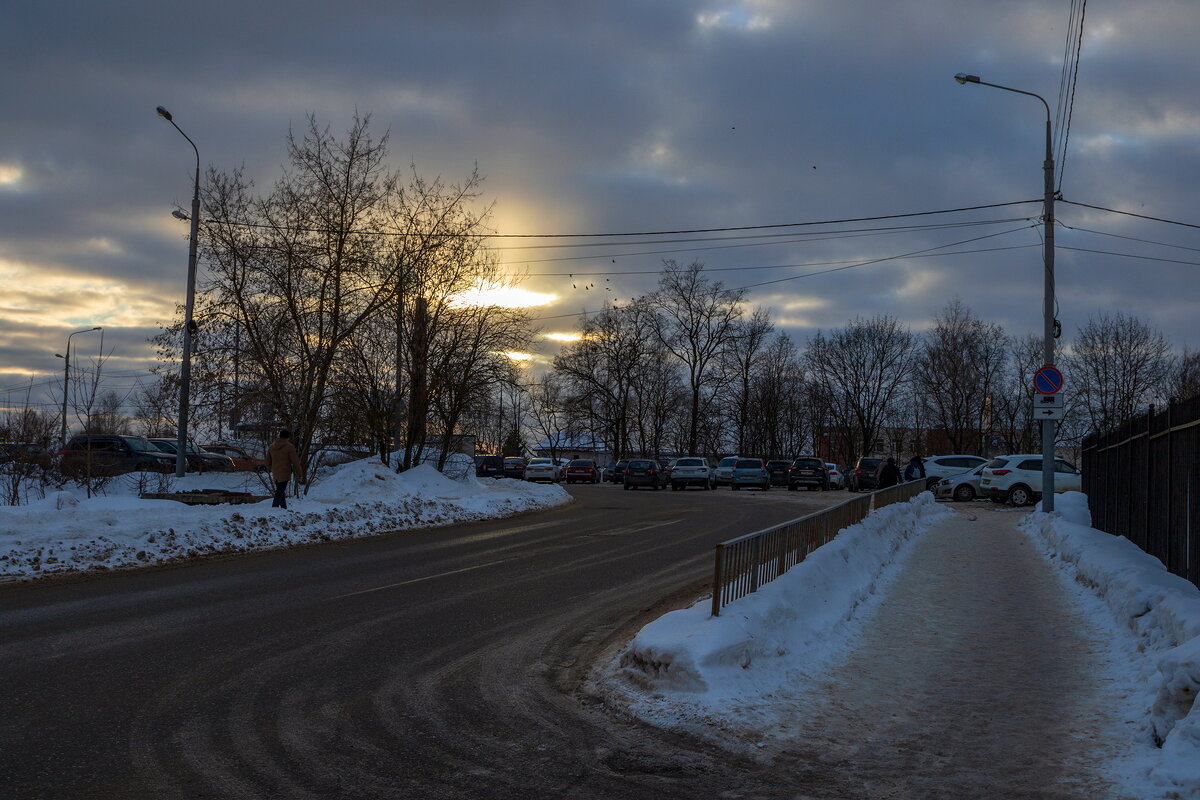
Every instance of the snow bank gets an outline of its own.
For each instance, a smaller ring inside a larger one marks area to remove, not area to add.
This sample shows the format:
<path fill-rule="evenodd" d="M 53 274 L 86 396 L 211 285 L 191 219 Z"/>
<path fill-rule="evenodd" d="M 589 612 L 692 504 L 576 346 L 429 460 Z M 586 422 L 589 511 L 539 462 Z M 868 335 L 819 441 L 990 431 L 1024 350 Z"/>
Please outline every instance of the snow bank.
<path fill-rule="evenodd" d="M 1056 514 L 1034 513 L 1024 524 L 1027 531 L 1040 538 L 1048 555 L 1101 598 L 1113 617 L 1136 637 L 1138 651 L 1130 658 L 1141 665 L 1140 683 L 1150 688 L 1146 695 L 1146 724 L 1156 743 L 1161 743 L 1159 762 L 1151 768 L 1150 782 L 1167 798 L 1200 798 L 1200 705 L 1194 702 L 1200 686 L 1200 588 L 1168 572 L 1162 564 L 1126 539 L 1093 529 L 1085 495 L 1073 491 L 1056 497 Z"/>
<path fill-rule="evenodd" d="M 481 482 L 471 473 L 456 481 L 423 464 L 399 475 L 371 458 L 332 467 L 303 499 L 288 498 L 288 510 L 271 508 L 269 499 L 249 505 L 188 506 L 171 500 L 141 500 L 139 491 L 167 492 L 200 489 L 222 489 L 266 495 L 271 491 L 252 473 L 190 475 L 178 480 L 171 476 L 122 475 L 105 485 L 105 495 L 88 498 L 78 489 L 59 491 L 26 506 L 0 506 L 0 580 L 26 580 L 54 574 L 137 567 L 211 554 L 254 551 L 506 516 L 569 502 L 570 496 L 561 487 L 504 479 Z"/>
<path fill-rule="evenodd" d="M 857 607 L 877 592 L 886 573 L 898 562 L 898 551 L 918 533 L 953 512 L 938 505 L 927 492 L 909 502 L 893 504 L 872 513 L 865 521 L 842 530 L 837 537 L 779 578 L 761 587 L 757 592 L 728 604 L 716 618 L 710 616 L 710 600 L 701 601 L 689 608 L 671 612 L 644 627 L 612 665 L 612 679 L 628 686 L 625 700 L 651 702 L 661 700 L 714 713 L 770 695 L 774 687 L 798 673 L 810 674 L 817 664 L 836 653 L 838 637 L 831 635 L 854 617 Z"/>

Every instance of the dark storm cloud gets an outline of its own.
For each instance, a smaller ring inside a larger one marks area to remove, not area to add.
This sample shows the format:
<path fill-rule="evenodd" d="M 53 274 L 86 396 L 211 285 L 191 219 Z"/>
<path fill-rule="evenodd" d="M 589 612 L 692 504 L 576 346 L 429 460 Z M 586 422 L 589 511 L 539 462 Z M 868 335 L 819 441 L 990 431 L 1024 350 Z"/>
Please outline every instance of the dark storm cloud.
<path fill-rule="evenodd" d="M 285 159 L 285 134 L 309 113 L 343 131 L 354 113 L 370 113 L 375 132 L 389 131 L 393 163 L 455 180 L 479 163 L 503 233 L 625 231 L 719 227 L 868 216 L 1040 198 L 1044 115 L 1036 100 L 951 80 L 960 70 L 1057 100 L 1069 3 L 1046 0 L 991 2 L 632 2 L 258 3 L 8 3 L 0 36 L 6 79 L 0 89 L 0 276 L 12 297 L 0 303 L 0 369 L 55 372 L 59 365 L 46 351 L 87 319 L 88 302 L 129 365 L 154 355 L 145 340 L 182 299 L 186 245 L 169 209 L 190 204 L 193 153 L 185 141 L 153 112 L 162 103 L 197 143 L 205 166 L 244 169 L 267 188 Z M 1191 38 L 1200 13 L 1188 0 L 1142 6 L 1092 0 L 1062 186 L 1067 199 L 1194 222 L 1200 168 L 1200 126 Z M 892 312 L 919 329 L 954 296 L 1013 333 L 1041 330 L 1041 251 L 1027 247 L 990 253 L 921 256 L 754 288 L 750 297 L 769 306 L 797 340 L 856 316 Z M 658 254 L 648 245 L 590 251 L 504 250 L 505 260 L 532 273 L 656 269 L 664 256 L 723 269 L 885 258 L 1012 227 L 1003 226 Z M 1093 313 L 1120 308 L 1158 325 L 1176 344 L 1200 345 L 1190 301 L 1197 268 L 1060 249 L 1058 253 L 1060 307 L 1068 338 Z M 610 293 L 572 288 L 568 277 L 529 277 L 527 287 L 560 295 L 538 315 L 564 314 L 651 290 L 655 276 L 611 275 Z M 1059 204 L 1059 220 L 1068 225 L 1198 248 L 1198 232 Z M 1059 245 L 1200 261 L 1194 253 L 1063 229 Z M 743 286 L 827 267 L 713 272 L 728 286 Z M 1037 231 L 1026 229 L 968 248 L 1037 245 Z M 974 213 L 972 219 L 1039 216 L 1033 204 Z M 546 264 L 542 259 L 593 253 L 590 260 Z M 548 330 L 570 330 L 575 319 L 547 321 Z"/>

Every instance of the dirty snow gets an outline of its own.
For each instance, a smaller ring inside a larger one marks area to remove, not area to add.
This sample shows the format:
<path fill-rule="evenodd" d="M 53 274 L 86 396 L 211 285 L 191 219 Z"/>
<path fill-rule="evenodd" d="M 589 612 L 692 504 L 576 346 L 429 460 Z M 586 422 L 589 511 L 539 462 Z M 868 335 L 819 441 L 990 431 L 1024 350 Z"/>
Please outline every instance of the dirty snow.
<path fill-rule="evenodd" d="M 273 491 L 252 473 L 209 473 L 183 477 L 135 474 L 116 477 L 103 486 L 106 495 L 89 497 L 80 488 L 69 488 L 23 506 L 0 506 L 0 581 L 26 580 L 55 574 L 129 568 L 221 553 L 247 552 L 500 517 L 566 503 L 571 497 L 558 485 L 539 485 L 511 479 L 478 480 L 471 471 L 455 481 L 425 463 L 399 475 L 373 458 L 332 467 L 315 481 L 306 497 L 288 499 L 288 510 L 271 508 L 270 497 L 254 504 L 190 506 L 171 500 L 142 500 L 139 493 L 219 489 L 269 496 Z"/>
<path fill-rule="evenodd" d="M 595 689 L 653 724 L 696 731 L 717 726 L 737 736 L 740 730 L 751 737 L 796 709 L 781 699 L 814 682 L 858 643 L 864 623 L 877 612 L 917 539 L 952 513 L 925 495 L 880 509 L 758 592 L 727 605 L 717 619 L 709 616 L 709 600 L 667 614 L 644 627 L 621 653 L 595 675 Z M 1090 528 L 1085 497 L 1077 492 L 1057 496 L 1058 513 L 1013 514 L 1013 532 L 1023 517 L 1022 530 L 1057 570 L 1091 633 L 1105 640 L 1097 643 L 1113 686 L 1131 687 L 1106 715 L 1114 721 L 1110 738 L 1128 743 L 1113 780 L 1124 796 L 1172 800 L 1200 798 L 1200 708 L 1193 702 L 1200 683 L 1200 589 L 1167 573 L 1160 563 L 1125 540 Z"/>

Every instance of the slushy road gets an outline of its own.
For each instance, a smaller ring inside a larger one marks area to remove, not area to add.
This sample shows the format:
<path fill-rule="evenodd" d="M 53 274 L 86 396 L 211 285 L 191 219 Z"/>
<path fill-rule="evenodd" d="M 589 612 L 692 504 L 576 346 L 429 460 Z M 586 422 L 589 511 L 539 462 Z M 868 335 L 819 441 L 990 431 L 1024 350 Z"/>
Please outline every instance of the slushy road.
<path fill-rule="evenodd" d="M 674 605 L 687 605 L 706 591 L 713 544 L 845 500 L 846 492 L 623 491 L 614 485 L 573 486 L 574 504 L 519 517 L 53 584 L 0 589 L 0 782 L 5 798 L 621 798 L 793 796 L 769 770 L 688 738 L 632 722 L 577 694 L 579 679 L 599 650 Z"/>

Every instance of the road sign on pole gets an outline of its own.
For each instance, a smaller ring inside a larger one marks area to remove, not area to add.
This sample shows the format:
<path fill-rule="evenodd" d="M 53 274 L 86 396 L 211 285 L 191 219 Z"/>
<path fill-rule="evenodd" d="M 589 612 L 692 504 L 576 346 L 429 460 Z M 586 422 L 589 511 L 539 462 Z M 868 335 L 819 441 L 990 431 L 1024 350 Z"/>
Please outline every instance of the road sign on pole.
<path fill-rule="evenodd" d="M 1036 392 L 1043 394 L 1051 395 L 1060 391 L 1063 386 L 1063 377 L 1061 372 L 1054 366 L 1048 365 L 1039 369 L 1033 377 L 1033 387 Z"/>

